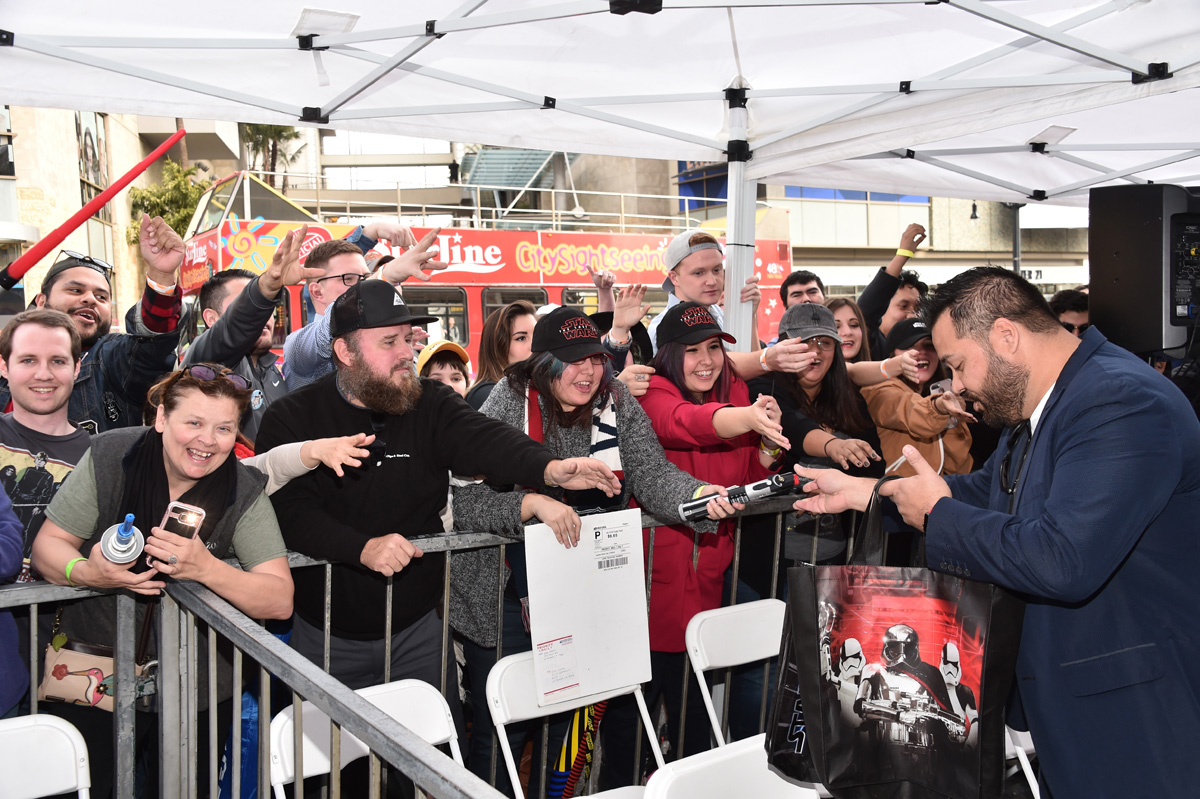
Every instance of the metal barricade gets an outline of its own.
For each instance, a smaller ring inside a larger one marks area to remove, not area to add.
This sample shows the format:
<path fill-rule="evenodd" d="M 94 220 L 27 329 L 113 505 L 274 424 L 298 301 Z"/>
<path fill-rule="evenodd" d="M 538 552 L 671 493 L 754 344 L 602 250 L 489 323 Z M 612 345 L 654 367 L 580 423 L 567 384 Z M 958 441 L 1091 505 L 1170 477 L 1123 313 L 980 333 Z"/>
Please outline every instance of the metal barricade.
<path fill-rule="evenodd" d="M 301 702 L 308 700 L 332 720 L 330 762 L 340 763 L 341 730 L 349 731 L 371 749 L 372 797 L 386 780 L 383 763 L 396 768 L 429 794 L 441 797 L 499 797 L 501 793 L 374 706 L 328 673 L 331 565 L 291 552 L 288 561 L 293 568 L 325 568 L 325 628 L 324 667 L 313 663 L 205 587 L 189 581 L 169 581 L 157 614 L 159 664 L 158 683 L 159 795 L 167 799 L 218 795 L 218 766 L 226 731 L 218 727 L 218 713 L 208 711 L 204 729 L 208 752 L 198 752 L 201 691 L 210 711 L 218 707 L 218 642 L 227 640 L 232 646 L 232 731 L 227 770 L 231 797 L 242 796 L 241 730 L 242 688 L 247 673 L 257 669 L 259 712 L 257 766 L 259 798 L 270 794 L 271 677 L 277 678 L 291 690 L 296 721 L 293 747 L 296 775 L 303 775 Z M 130 594 L 117 594 L 116 691 L 114 715 L 116 797 L 130 799 L 135 795 L 135 698 L 125 686 L 134 685 L 135 599 Z M 498 573 L 497 660 L 501 655 L 506 544 L 515 543 L 512 538 L 486 533 L 451 533 L 419 539 L 425 553 L 446 552 L 442 623 L 442 675 L 454 651 L 449 619 L 450 562 L 454 551 L 496 548 Z M 36 695 L 39 674 L 38 605 L 99 595 L 107 592 L 32 583 L 0 587 L 0 609 L 29 606 L 31 695 Z M 793 500 L 782 498 L 756 504 L 752 514 L 775 516 L 772 573 L 778 573 L 783 515 Z M 543 723 L 540 744 L 543 768 L 536 781 L 531 773 L 529 796 L 545 796 L 549 721 Z M 643 514 L 643 525 L 650 530 L 650 555 L 646 567 L 646 599 L 650 600 L 654 529 L 670 524 Z M 739 518 L 732 569 L 732 603 L 736 603 L 742 527 Z M 490 781 L 494 784 L 499 765 L 494 729 L 473 731 L 492 735 Z M 764 727 L 769 690 L 766 664 L 758 728 Z M 329 797 L 340 796 L 340 770 L 335 766 L 329 775 Z M 685 670 L 679 748 L 687 711 Z M 391 648 L 391 613 L 386 617 L 385 650 Z M 206 784 L 196 784 L 205 757 L 208 763 Z M 638 719 L 636 763 L 640 763 L 641 723 Z M 303 779 L 297 778 L 293 796 L 304 796 Z M 443 680 L 442 693 L 459 690 Z M 207 679 L 198 685 L 203 660 Z M 721 722 L 729 720 L 727 702 Z M 723 679 L 728 697 L 730 675 Z M 390 651 L 385 651 L 385 663 L 390 664 Z"/>

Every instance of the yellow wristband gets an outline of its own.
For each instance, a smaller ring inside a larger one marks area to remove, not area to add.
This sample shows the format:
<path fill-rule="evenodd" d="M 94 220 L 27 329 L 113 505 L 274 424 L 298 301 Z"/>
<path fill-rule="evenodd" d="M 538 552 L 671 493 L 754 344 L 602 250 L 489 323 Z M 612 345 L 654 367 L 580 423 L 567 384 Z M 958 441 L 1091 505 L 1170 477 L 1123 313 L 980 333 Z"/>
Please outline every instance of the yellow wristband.
<path fill-rule="evenodd" d="M 778 446 L 771 448 L 767 447 L 765 441 L 760 439 L 759 447 L 762 452 L 772 457 L 777 456 L 782 452 L 782 447 Z"/>
<path fill-rule="evenodd" d="M 77 557 L 77 558 L 70 560 L 66 566 L 64 572 L 65 578 L 68 584 L 72 586 L 76 585 L 71 580 L 71 573 L 75 564 L 81 561 L 86 561 L 87 557 Z"/>
<path fill-rule="evenodd" d="M 911 259 L 915 256 L 913 251 L 901 248 L 896 249 L 896 255 L 903 256 Z"/>
<path fill-rule="evenodd" d="M 693 495 L 693 499 L 697 499 L 701 497 L 703 492 L 707 486 L 703 485 L 696 489 Z"/>

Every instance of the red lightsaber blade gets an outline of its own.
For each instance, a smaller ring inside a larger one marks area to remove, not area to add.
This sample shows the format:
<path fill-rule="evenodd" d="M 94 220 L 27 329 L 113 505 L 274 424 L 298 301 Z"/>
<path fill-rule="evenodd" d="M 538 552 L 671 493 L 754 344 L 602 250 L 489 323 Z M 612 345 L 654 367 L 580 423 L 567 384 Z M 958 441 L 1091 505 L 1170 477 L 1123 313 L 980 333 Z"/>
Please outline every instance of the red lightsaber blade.
<path fill-rule="evenodd" d="M 68 220 L 37 243 L 28 251 L 0 272 L 0 290 L 9 290 L 21 279 L 26 272 L 49 252 L 55 248 L 70 234 L 126 187 L 152 164 L 160 158 L 176 143 L 185 136 L 186 130 L 180 129 L 166 141 L 128 172 L 89 202 Z"/>

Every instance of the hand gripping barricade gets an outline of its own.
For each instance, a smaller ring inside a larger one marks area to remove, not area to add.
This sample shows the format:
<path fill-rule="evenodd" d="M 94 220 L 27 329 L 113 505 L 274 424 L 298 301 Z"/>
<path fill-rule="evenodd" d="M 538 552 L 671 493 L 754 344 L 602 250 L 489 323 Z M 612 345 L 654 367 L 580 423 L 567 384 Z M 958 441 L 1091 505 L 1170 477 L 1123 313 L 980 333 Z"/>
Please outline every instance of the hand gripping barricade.
<path fill-rule="evenodd" d="M 1000 587 L 925 569 L 923 544 L 912 567 L 886 567 L 886 536 L 883 532 L 878 490 L 887 477 L 877 483 L 846 566 L 798 566 L 788 570 L 789 595 L 779 682 L 766 745 L 772 767 L 797 781 L 822 783 L 837 799 L 977 799 L 1001 795 L 1005 756 L 1004 708 L 1010 691 L 1024 610 L 1023 603 Z"/>

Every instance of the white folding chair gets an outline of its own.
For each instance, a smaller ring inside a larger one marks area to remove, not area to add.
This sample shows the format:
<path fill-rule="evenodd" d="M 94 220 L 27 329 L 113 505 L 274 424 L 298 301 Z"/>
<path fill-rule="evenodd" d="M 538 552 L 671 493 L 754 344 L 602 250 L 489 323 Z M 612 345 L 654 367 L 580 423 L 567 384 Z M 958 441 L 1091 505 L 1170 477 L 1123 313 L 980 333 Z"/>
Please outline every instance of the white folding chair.
<path fill-rule="evenodd" d="M 726 799 L 730 797 L 753 797 L 757 799 L 817 799 L 818 794 L 813 788 L 801 786 L 788 781 L 771 770 L 768 765 L 764 745 L 765 733 L 734 742 L 725 746 L 692 755 L 672 762 L 661 768 L 652 775 L 647 784 L 644 799 Z"/>
<path fill-rule="evenodd" d="M 725 746 L 725 738 L 712 696 L 703 675 L 707 671 L 735 666 L 775 657 L 779 654 L 786 604 L 778 599 L 764 599 L 696 613 L 688 623 L 685 634 L 685 644 L 692 668 L 696 674 L 702 696 L 718 746 Z"/>
<path fill-rule="evenodd" d="M 664 758 L 651 721 L 640 685 L 635 684 L 600 693 L 575 697 L 570 700 L 542 707 L 538 705 L 532 651 L 504 657 L 494 665 L 488 675 L 486 686 L 487 699 L 511 782 L 518 799 L 523 799 L 517 764 L 512 753 L 505 728 L 505 724 L 541 718 L 632 693 L 635 697 L 651 749 L 659 769 L 664 765 Z M 640 785 L 593 794 L 612 798 L 641 796 L 644 790 Z"/>
<path fill-rule="evenodd" d="M 63 719 L 46 713 L 0 720 L 0 795 L 8 799 L 29 799 L 60 794 L 74 790 L 81 799 L 89 799 L 90 771 L 86 743 L 76 727 Z"/>
<path fill-rule="evenodd" d="M 1006 761 L 1016 758 L 1030 788 L 1034 799 L 1040 799 L 1040 791 L 1037 779 L 1033 773 L 1029 756 L 1035 754 L 1035 750 L 1030 732 L 1014 730 L 1006 725 L 1005 729 L 1006 741 Z"/>
<path fill-rule="evenodd" d="M 454 761 L 464 764 L 453 719 L 448 705 L 438 689 L 423 681 L 410 679 L 357 689 L 357 693 L 432 745 L 449 744 Z M 330 770 L 331 727 L 327 714 L 306 700 L 302 705 L 303 760 L 303 778 L 327 774 Z M 276 799 L 284 799 L 284 786 L 295 779 L 293 706 L 288 706 L 272 719 L 270 731 L 270 761 L 271 781 Z M 369 750 L 362 740 L 343 730 L 340 742 L 340 768 L 368 754 Z"/>

